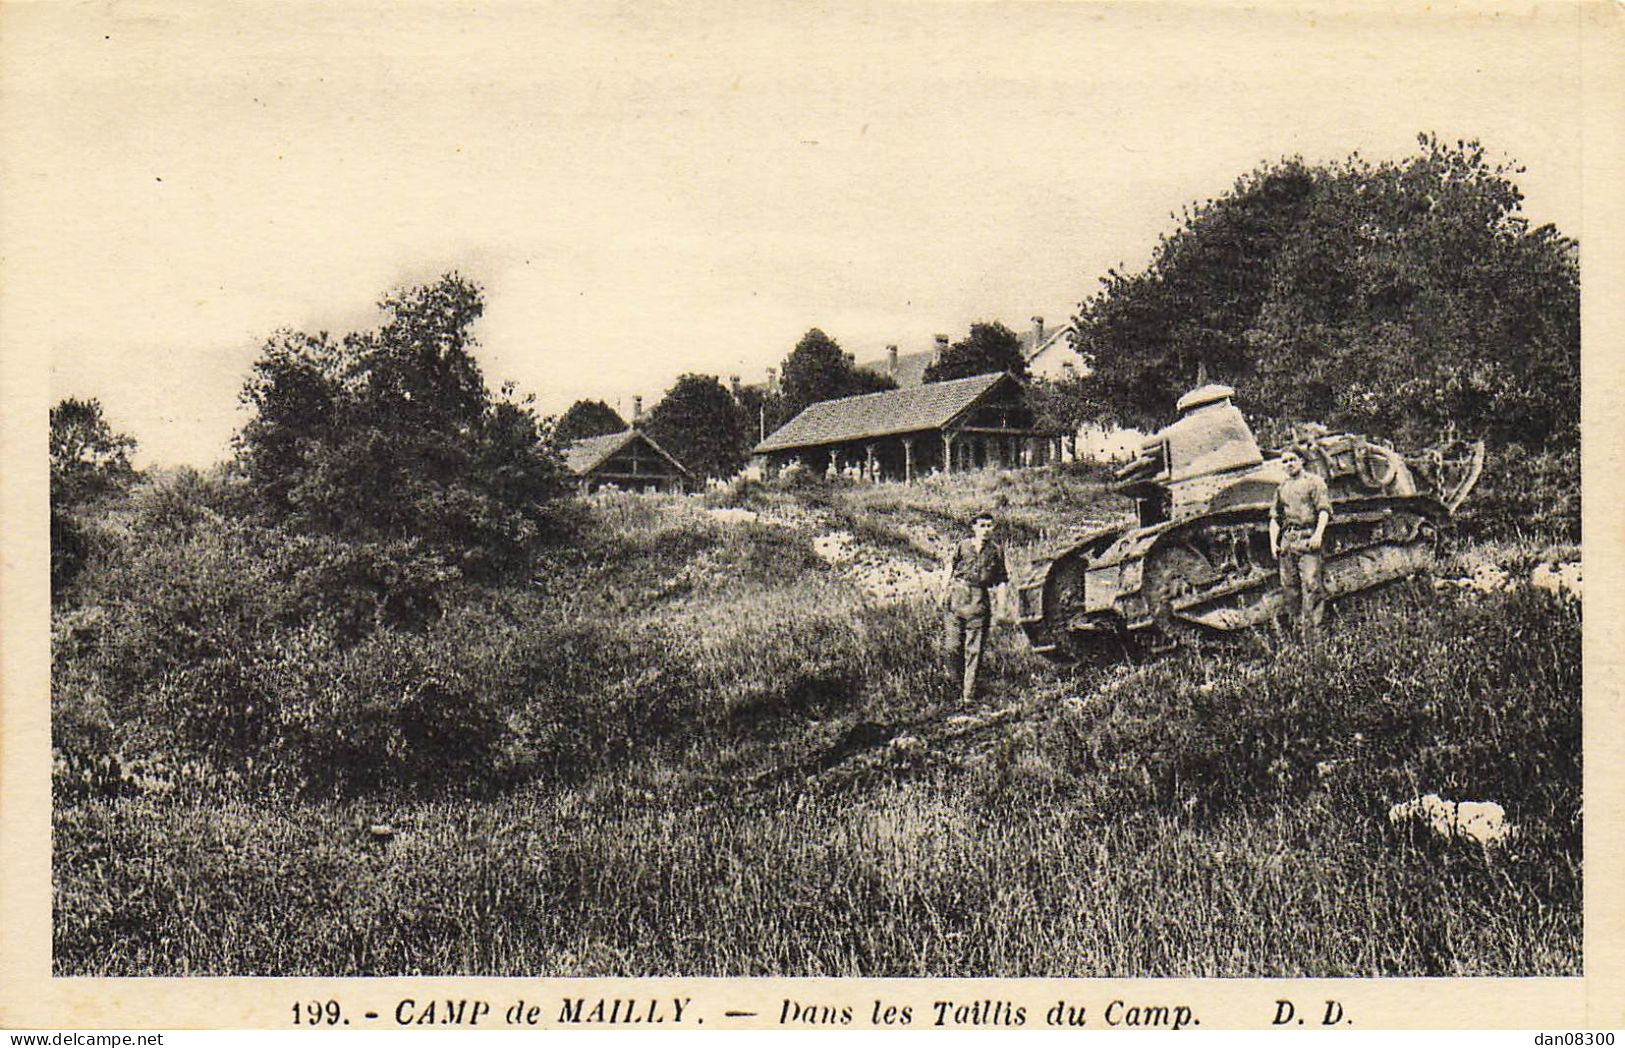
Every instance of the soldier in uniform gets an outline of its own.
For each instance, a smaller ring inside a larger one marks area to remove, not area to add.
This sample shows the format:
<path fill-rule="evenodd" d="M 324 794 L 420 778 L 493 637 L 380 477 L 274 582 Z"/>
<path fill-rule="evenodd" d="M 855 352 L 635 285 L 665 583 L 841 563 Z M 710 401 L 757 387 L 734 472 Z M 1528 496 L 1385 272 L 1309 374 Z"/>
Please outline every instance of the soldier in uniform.
<path fill-rule="evenodd" d="M 1326 482 L 1322 477 L 1305 471 L 1302 457 L 1297 451 L 1288 449 L 1280 458 L 1288 478 L 1278 487 L 1272 507 L 1269 528 L 1272 553 L 1278 558 L 1280 580 L 1289 613 L 1302 635 L 1306 636 L 1315 630 L 1323 621 L 1325 596 L 1321 552 L 1325 530 L 1331 518 L 1331 502 Z"/>
<path fill-rule="evenodd" d="M 945 622 L 945 645 L 950 685 L 960 687 L 963 700 L 968 703 L 976 697 L 981 658 L 991 621 L 992 603 L 990 590 L 1007 582 L 1003 548 L 991 538 L 995 525 L 993 514 L 983 511 L 973 519 L 971 536 L 956 543 L 947 561 L 942 600 Z"/>

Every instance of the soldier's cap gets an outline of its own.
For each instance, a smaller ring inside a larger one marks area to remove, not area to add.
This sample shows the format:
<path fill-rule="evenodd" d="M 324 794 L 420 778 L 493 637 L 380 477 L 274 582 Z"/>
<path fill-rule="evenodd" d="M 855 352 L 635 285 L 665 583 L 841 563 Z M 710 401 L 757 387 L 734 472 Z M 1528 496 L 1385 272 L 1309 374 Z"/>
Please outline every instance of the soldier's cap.
<path fill-rule="evenodd" d="M 972 524 L 985 519 L 991 523 L 996 522 L 996 518 L 991 510 L 984 509 L 976 513 L 972 519 Z"/>

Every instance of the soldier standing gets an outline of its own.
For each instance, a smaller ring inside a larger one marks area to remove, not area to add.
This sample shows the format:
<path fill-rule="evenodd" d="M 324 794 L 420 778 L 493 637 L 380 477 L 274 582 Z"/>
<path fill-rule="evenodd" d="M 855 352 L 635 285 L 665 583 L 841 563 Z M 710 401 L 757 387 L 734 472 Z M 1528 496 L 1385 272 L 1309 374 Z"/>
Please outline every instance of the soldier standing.
<path fill-rule="evenodd" d="M 1007 582 L 1003 548 L 991 538 L 995 524 L 992 513 L 983 511 L 973 519 L 971 536 L 956 543 L 947 561 L 942 600 L 945 616 L 945 648 L 951 684 L 960 687 L 963 700 L 968 703 L 977 696 L 980 663 L 991 620 L 991 589 Z"/>
<path fill-rule="evenodd" d="M 1331 503 L 1326 482 L 1322 477 L 1305 471 L 1302 457 L 1296 450 L 1288 450 L 1280 457 L 1288 478 L 1278 486 L 1271 512 L 1269 529 L 1272 553 L 1278 558 L 1280 580 L 1289 613 L 1302 635 L 1307 636 L 1323 621 L 1325 596 L 1322 549 L 1324 533 L 1331 516 Z"/>

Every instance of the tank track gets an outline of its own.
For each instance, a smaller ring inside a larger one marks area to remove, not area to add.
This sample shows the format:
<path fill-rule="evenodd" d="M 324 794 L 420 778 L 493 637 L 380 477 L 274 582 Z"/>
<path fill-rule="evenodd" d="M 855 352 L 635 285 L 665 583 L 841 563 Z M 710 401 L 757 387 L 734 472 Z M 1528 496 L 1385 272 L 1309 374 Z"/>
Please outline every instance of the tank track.
<path fill-rule="evenodd" d="M 1145 529 L 1121 528 L 1105 531 L 1036 559 L 1027 580 L 1018 588 L 1020 619 L 1034 650 L 1055 661 L 1074 662 L 1119 657 L 1125 652 L 1157 653 L 1218 639 L 1270 621 L 1284 610 L 1276 560 L 1269 552 L 1267 507 L 1250 507 Z M 1436 532 L 1449 515 L 1443 504 L 1429 496 L 1353 498 L 1336 502 L 1324 546 L 1324 577 L 1329 601 L 1430 568 Z M 1090 601 L 1091 583 L 1111 599 Z"/>

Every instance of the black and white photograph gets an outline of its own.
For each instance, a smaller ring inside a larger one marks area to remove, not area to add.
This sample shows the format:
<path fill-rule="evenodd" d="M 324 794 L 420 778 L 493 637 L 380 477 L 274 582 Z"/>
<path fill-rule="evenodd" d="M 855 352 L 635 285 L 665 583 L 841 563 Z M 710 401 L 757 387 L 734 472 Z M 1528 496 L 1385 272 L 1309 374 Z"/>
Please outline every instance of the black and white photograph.
<path fill-rule="evenodd" d="M 1583 660 L 1582 460 L 1608 440 L 1582 421 L 1582 304 L 1600 215 L 1586 157 L 1618 152 L 1619 70 L 1587 56 L 1622 52 L 1617 7 L 1099 3 L 197 4 L 153 2 L 10 6 L 0 26 L 7 514 L 6 751 L 6 914 L 29 951 L 31 997 L 0 1004 L 65 1025 L 184 1025 L 187 977 L 229 977 L 256 1001 L 235 1024 L 284 1028 L 663 1024 L 669 1028 L 1158 1028 L 1341 1024 L 1326 997 L 1263 991 L 1243 1018 L 1174 997 L 1001 992 L 997 980 L 1283 980 L 1370 985 L 1369 1025 L 1471 1025 L 1389 1004 L 1370 980 L 1459 979 L 1499 1026 L 1527 999 L 1568 1024 L 1625 1024 L 1625 1012 L 1584 1010 L 1600 939 L 1596 812 L 1618 807 L 1584 757 L 1607 680 Z M 545 997 L 539 1020 L 504 996 L 271 994 L 246 977 L 609 980 Z M 988 980 L 895 1002 L 838 987 L 876 980 Z M 106 981 L 130 1002 L 151 979 L 161 996 L 125 1012 L 51 989 Z M 1587 390 L 1616 382 L 1587 315 Z M 722 976 L 705 997 L 635 987 Z"/>

